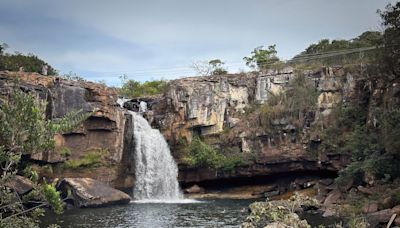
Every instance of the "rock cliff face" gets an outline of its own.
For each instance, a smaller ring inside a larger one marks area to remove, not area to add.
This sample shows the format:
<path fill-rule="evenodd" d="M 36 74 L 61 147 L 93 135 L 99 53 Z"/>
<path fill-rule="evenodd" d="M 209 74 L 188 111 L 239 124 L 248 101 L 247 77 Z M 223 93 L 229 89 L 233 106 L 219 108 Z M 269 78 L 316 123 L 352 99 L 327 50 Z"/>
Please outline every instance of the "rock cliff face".
<path fill-rule="evenodd" d="M 285 89 L 288 85 L 289 80 L 295 76 L 293 69 L 289 68 L 264 74 L 245 74 L 187 78 L 171 81 L 168 89 L 163 97 L 141 99 L 151 103 L 149 110 L 146 115 L 155 127 L 161 129 L 172 147 L 172 152 L 180 140 L 190 141 L 195 134 L 216 139 L 215 146 L 236 148 L 243 153 L 256 153 L 257 157 L 251 164 L 228 171 L 220 171 L 204 168 L 192 168 L 180 165 L 180 183 L 197 183 L 203 181 L 212 181 L 224 179 L 258 177 L 278 174 L 283 172 L 324 171 L 337 172 L 350 160 L 348 156 L 336 154 L 327 154 L 321 157 L 312 156 L 312 150 L 320 143 L 318 135 L 309 135 L 308 130 L 315 121 L 323 121 L 328 118 L 332 110 L 340 101 L 351 99 L 354 93 L 355 83 L 352 73 L 341 67 L 335 68 L 324 68 L 319 71 L 305 73 L 307 77 L 314 81 L 315 86 L 319 93 L 316 112 L 307 116 L 305 126 L 298 129 L 285 119 L 278 119 L 274 121 L 274 130 L 262 128 L 259 113 L 252 113 L 252 109 L 267 100 L 271 92 L 275 93 Z"/>
<path fill-rule="evenodd" d="M 109 182 L 115 182 L 114 185 L 124 185 L 125 180 L 120 178 L 121 162 L 123 155 L 123 146 L 125 121 L 123 109 L 118 107 L 117 100 L 117 91 L 99 84 L 84 81 L 80 82 L 66 80 L 56 77 L 47 77 L 34 73 L 0 72 L 0 96 L 6 97 L 16 82 L 18 87 L 26 91 L 36 94 L 38 98 L 47 102 L 46 115 L 50 118 L 59 118 L 72 111 L 82 110 L 86 112 L 94 112 L 79 128 L 72 132 L 61 135 L 56 135 L 56 142 L 57 146 L 56 151 L 51 151 L 39 154 L 31 155 L 31 159 L 54 164 L 65 161 L 66 157 L 62 156 L 60 152 L 66 148 L 71 152 L 68 159 L 78 159 L 85 155 L 89 151 L 97 150 L 106 151 L 103 157 L 104 161 L 103 165 L 94 169 L 86 170 L 62 170 L 62 176 L 71 177 L 90 177 Z"/>
<path fill-rule="evenodd" d="M 179 181 L 184 184 L 240 178 L 262 177 L 281 173 L 319 171 L 336 172 L 346 163 L 348 158 L 337 154 L 328 154 L 321 157 L 312 156 L 310 150 L 319 143 L 318 136 L 307 135 L 308 126 L 315 120 L 327 118 L 333 107 L 341 100 L 351 99 L 356 84 L 351 73 L 347 72 L 342 68 L 328 68 L 306 74 L 314 81 L 320 93 L 318 100 L 318 111 L 308 118 L 307 125 L 298 130 L 285 119 L 275 120 L 275 132 L 260 128 L 260 117 L 251 110 L 267 100 L 270 93 L 285 89 L 290 79 L 296 74 L 289 68 L 282 71 L 262 74 L 257 73 L 185 78 L 171 81 L 167 90 L 163 96 L 142 98 L 125 103 L 125 107 L 137 111 L 140 101 L 146 101 L 149 106 L 145 116 L 153 126 L 161 130 L 171 147 L 173 154 L 179 159 L 175 149 L 180 140 L 190 141 L 195 134 L 217 139 L 216 146 L 223 147 L 231 147 L 245 154 L 256 153 L 257 156 L 252 163 L 227 171 L 218 171 L 206 168 L 193 168 L 180 164 Z M 31 156 L 31 159 L 54 164 L 67 160 L 58 152 L 67 147 L 71 152 L 69 159 L 78 159 L 93 150 L 107 151 L 102 158 L 103 162 L 100 166 L 88 169 L 66 169 L 54 171 L 53 177 L 88 177 L 108 182 L 119 189 L 130 189 L 134 186 L 133 147 L 134 147 L 131 115 L 124 115 L 125 111 L 117 105 L 117 91 L 96 83 L 68 81 L 57 77 L 46 77 L 31 73 L 22 73 L 0 72 L 0 96 L 6 96 L 13 85 L 15 78 L 19 79 L 18 86 L 37 95 L 41 99 L 47 101 L 47 114 L 49 118 L 58 118 L 73 110 L 96 111 L 74 132 L 56 136 L 57 146 L 56 151 Z"/>
<path fill-rule="evenodd" d="M 163 132 L 168 141 L 174 143 L 179 138 L 184 138 L 190 141 L 193 134 L 210 135 L 218 133 L 222 131 L 226 125 L 234 125 L 238 115 L 245 113 L 245 110 L 254 99 L 255 95 L 256 79 L 256 75 L 250 74 L 240 74 L 238 75 L 228 75 L 205 77 L 196 77 L 174 80 L 169 83 L 169 87 L 163 98 L 154 103 L 151 108 L 154 113 L 154 125 L 159 127 Z"/>

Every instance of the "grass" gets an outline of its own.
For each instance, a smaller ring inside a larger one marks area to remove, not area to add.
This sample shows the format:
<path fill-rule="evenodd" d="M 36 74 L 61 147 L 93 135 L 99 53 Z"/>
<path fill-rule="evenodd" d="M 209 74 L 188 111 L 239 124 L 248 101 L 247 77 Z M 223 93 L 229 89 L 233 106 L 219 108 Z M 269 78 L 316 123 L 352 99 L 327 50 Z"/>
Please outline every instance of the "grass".
<path fill-rule="evenodd" d="M 73 169 L 84 168 L 98 167 L 99 165 L 103 164 L 103 158 L 107 151 L 103 149 L 91 149 L 93 150 L 86 151 L 86 153 L 78 159 L 67 160 L 65 163 L 65 168 Z"/>

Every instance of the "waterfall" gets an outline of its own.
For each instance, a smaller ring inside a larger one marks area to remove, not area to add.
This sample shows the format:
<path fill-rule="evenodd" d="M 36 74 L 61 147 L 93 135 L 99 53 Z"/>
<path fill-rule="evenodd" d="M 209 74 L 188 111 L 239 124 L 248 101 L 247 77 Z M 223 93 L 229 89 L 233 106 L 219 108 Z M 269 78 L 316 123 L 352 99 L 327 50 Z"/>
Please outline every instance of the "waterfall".
<path fill-rule="evenodd" d="M 140 101 L 139 104 L 139 113 L 142 113 L 147 112 L 147 103 L 144 101 Z"/>
<path fill-rule="evenodd" d="M 178 180 L 177 182 L 178 172 L 178 168 L 170 152 L 169 147 L 162 134 L 156 129 L 152 129 L 148 122 L 140 114 L 130 111 L 129 111 L 133 119 L 133 129 L 135 145 L 135 153 L 134 157 L 135 163 L 135 175 L 136 183 L 133 191 L 134 199 L 138 201 L 177 201 L 183 199 L 183 196 L 180 190 Z"/>

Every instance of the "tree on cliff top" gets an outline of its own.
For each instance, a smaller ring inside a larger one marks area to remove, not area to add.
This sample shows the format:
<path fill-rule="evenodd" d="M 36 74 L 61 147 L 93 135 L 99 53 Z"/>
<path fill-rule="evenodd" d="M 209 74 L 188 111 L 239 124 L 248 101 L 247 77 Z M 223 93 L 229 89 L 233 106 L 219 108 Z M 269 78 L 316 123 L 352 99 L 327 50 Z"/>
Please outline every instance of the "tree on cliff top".
<path fill-rule="evenodd" d="M 4 51 L 8 46 L 8 45 L 4 43 L 0 45 L 0 70 L 17 71 L 18 71 L 23 68 L 23 70 L 27 72 L 31 72 L 42 73 L 42 67 L 46 65 L 47 65 L 48 69 L 47 70 L 48 75 L 57 75 L 57 71 L 51 66 L 47 63 L 35 55 L 31 54 L 25 55 L 16 51 L 14 54 L 6 53 Z"/>
<path fill-rule="evenodd" d="M 245 60 L 247 66 L 251 67 L 252 68 L 257 69 L 261 71 L 265 71 L 272 68 L 273 65 L 278 63 L 281 61 L 280 60 L 277 56 L 276 45 L 271 45 L 266 48 L 266 49 L 262 46 L 256 48 L 251 52 L 251 56 L 242 58 Z"/>
<path fill-rule="evenodd" d="M 119 95 L 120 95 L 126 98 L 133 98 L 151 96 L 164 93 L 165 90 L 167 86 L 167 81 L 163 80 L 159 80 L 147 81 L 143 83 L 133 80 L 126 80 L 128 81 L 124 81 L 122 86 L 119 90 Z"/>
<path fill-rule="evenodd" d="M 55 120 L 50 120 L 46 118 L 45 109 L 45 104 L 39 101 L 33 96 L 20 90 L 19 88 L 14 88 L 6 101 L 0 99 L 0 166 L 1 170 L 0 177 L 0 227 L 37 227 L 37 218 L 43 214 L 41 207 L 50 206 L 59 214 L 63 209 L 63 205 L 58 193 L 54 186 L 45 183 L 37 184 L 37 174 L 34 172 L 25 173 L 34 183 L 34 189 L 26 195 L 20 195 L 15 192 L 9 187 L 16 174 L 23 174 L 20 170 L 21 166 L 20 162 L 23 155 L 28 156 L 36 153 L 40 153 L 54 149 L 55 144 L 54 137 L 56 133 L 68 132 L 80 124 L 89 115 L 76 112 L 68 114 L 63 118 Z M 30 208 L 25 207 L 28 202 L 31 205 L 37 205 Z"/>
<path fill-rule="evenodd" d="M 225 63 L 219 59 L 213 59 L 209 61 L 197 61 L 193 63 L 192 62 L 191 68 L 193 68 L 196 73 L 201 76 L 221 75 L 226 74 L 228 73 L 224 66 Z"/>
<path fill-rule="evenodd" d="M 389 4 L 386 6 L 386 11 L 377 11 L 381 16 L 383 20 L 382 24 L 385 28 L 383 39 L 384 45 L 385 45 L 384 50 L 384 55 L 382 63 L 383 63 L 384 67 L 388 68 L 394 74 L 396 78 L 399 78 L 400 72 L 400 2 L 397 2 L 395 5 Z"/>

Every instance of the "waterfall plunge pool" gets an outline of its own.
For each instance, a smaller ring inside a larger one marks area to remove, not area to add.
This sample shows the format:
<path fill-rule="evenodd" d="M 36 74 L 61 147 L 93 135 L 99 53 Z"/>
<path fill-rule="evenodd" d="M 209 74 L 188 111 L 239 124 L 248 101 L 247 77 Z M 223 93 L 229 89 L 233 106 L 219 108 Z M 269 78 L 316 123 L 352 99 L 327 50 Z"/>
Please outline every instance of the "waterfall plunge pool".
<path fill-rule="evenodd" d="M 196 201 L 184 200 L 183 203 L 155 203 L 133 202 L 127 205 L 114 206 L 110 207 L 100 208 L 74 209 L 65 211 L 62 215 L 56 215 L 50 212 L 42 219 L 41 227 L 46 227 L 50 224 L 57 224 L 63 227 L 107 228 L 118 227 L 122 228 L 135 227 L 157 228 L 162 227 L 239 227 L 248 215 L 248 206 L 256 200 L 218 200 Z"/>

